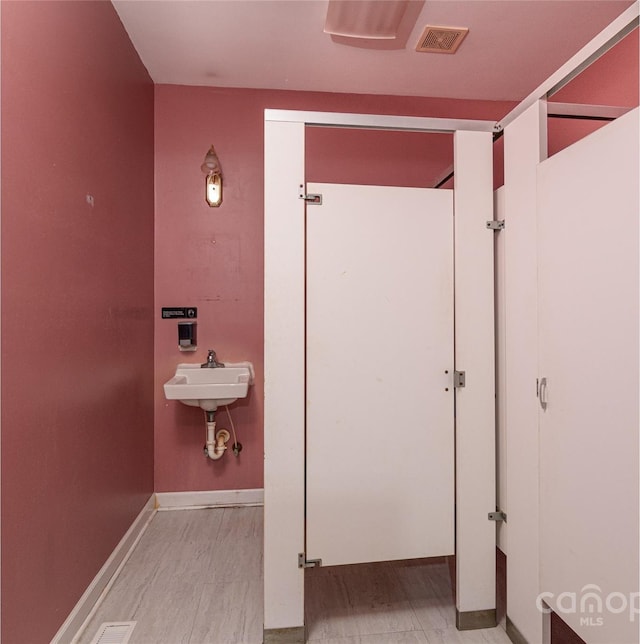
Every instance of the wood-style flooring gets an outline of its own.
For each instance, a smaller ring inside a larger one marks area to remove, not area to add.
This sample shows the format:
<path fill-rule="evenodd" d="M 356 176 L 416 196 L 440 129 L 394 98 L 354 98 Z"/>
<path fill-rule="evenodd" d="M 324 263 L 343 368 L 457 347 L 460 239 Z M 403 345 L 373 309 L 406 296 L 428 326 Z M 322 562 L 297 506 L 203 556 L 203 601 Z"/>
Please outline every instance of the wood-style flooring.
<path fill-rule="evenodd" d="M 137 621 L 128 644 L 260 644 L 263 632 L 263 585 L 262 581 L 263 511 L 261 507 L 158 511 L 84 631 L 77 639 L 78 644 L 89 644 L 103 622 Z M 503 628 L 461 632 L 455 629 L 455 611 L 448 564 L 443 560 L 418 560 L 402 562 L 308 569 L 305 574 L 305 608 L 308 641 L 320 644 L 510 644 Z"/>

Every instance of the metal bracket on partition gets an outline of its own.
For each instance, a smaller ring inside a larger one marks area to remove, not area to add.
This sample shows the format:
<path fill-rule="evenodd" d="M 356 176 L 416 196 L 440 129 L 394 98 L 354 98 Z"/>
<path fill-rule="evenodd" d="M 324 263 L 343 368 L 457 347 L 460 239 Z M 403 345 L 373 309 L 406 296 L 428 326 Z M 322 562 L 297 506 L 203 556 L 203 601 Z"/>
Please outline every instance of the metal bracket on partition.
<path fill-rule="evenodd" d="M 466 371 L 454 371 L 454 388 L 464 388 L 466 385 Z"/>
<path fill-rule="evenodd" d="M 498 522 L 506 522 L 507 520 L 507 516 L 505 512 L 501 511 L 497 511 L 488 513 L 488 520 Z"/>
<path fill-rule="evenodd" d="M 306 560 L 306 553 L 298 553 L 298 567 L 303 569 L 308 568 L 319 567 L 323 564 L 321 559 L 314 559 Z"/>
<path fill-rule="evenodd" d="M 495 231 L 499 231 L 504 229 L 505 227 L 505 220 L 490 220 L 486 222 L 486 228 Z"/>
<path fill-rule="evenodd" d="M 322 194 L 306 194 L 303 189 L 301 185 L 301 191 L 299 195 L 299 198 L 304 200 L 307 203 L 313 205 L 322 205 Z"/>

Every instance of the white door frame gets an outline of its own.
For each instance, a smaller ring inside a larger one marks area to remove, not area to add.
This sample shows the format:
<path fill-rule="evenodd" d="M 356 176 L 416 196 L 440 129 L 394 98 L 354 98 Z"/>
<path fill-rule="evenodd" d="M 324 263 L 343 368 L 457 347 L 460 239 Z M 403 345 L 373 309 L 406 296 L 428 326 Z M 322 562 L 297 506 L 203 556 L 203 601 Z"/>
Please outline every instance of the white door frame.
<path fill-rule="evenodd" d="M 456 395 L 456 485 L 457 623 L 459 628 L 476 628 L 495 625 L 495 524 L 486 516 L 495 509 L 495 393 L 493 232 L 487 229 L 486 222 L 493 219 L 493 122 L 409 117 L 270 110 L 265 110 L 265 460 L 264 641 L 304 641 L 304 569 L 298 566 L 298 553 L 304 553 L 305 453 L 305 203 L 302 197 L 305 184 L 305 126 L 314 126 L 454 133 L 455 307 L 456 369 L 466 371 L 466 385 Z"/>

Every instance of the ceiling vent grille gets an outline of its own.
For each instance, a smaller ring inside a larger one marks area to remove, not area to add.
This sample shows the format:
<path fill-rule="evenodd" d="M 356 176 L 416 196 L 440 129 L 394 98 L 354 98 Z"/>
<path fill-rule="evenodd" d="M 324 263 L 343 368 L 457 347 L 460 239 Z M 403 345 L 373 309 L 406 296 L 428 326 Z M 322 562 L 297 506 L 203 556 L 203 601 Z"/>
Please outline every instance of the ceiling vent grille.
<path fill-rule="evenodd" d="M 440 53 L 447 53 L 451 54 L 456 52 L 469 30 L 468 28 L 460 28 L 433 26 L 427 25 L 424 30 L 416 48 L 417 52 Z"/>

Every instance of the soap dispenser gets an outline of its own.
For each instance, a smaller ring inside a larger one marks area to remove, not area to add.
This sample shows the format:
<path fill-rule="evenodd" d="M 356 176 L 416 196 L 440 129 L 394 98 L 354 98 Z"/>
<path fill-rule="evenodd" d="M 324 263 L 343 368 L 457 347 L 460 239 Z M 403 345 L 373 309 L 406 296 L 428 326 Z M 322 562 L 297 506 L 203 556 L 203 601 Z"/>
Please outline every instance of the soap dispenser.
<path fill-rule="evenodd" d="M 197 322 L 178 322 L 178 343 L 180 351 L 195 351 L 197 348 Z"/>

